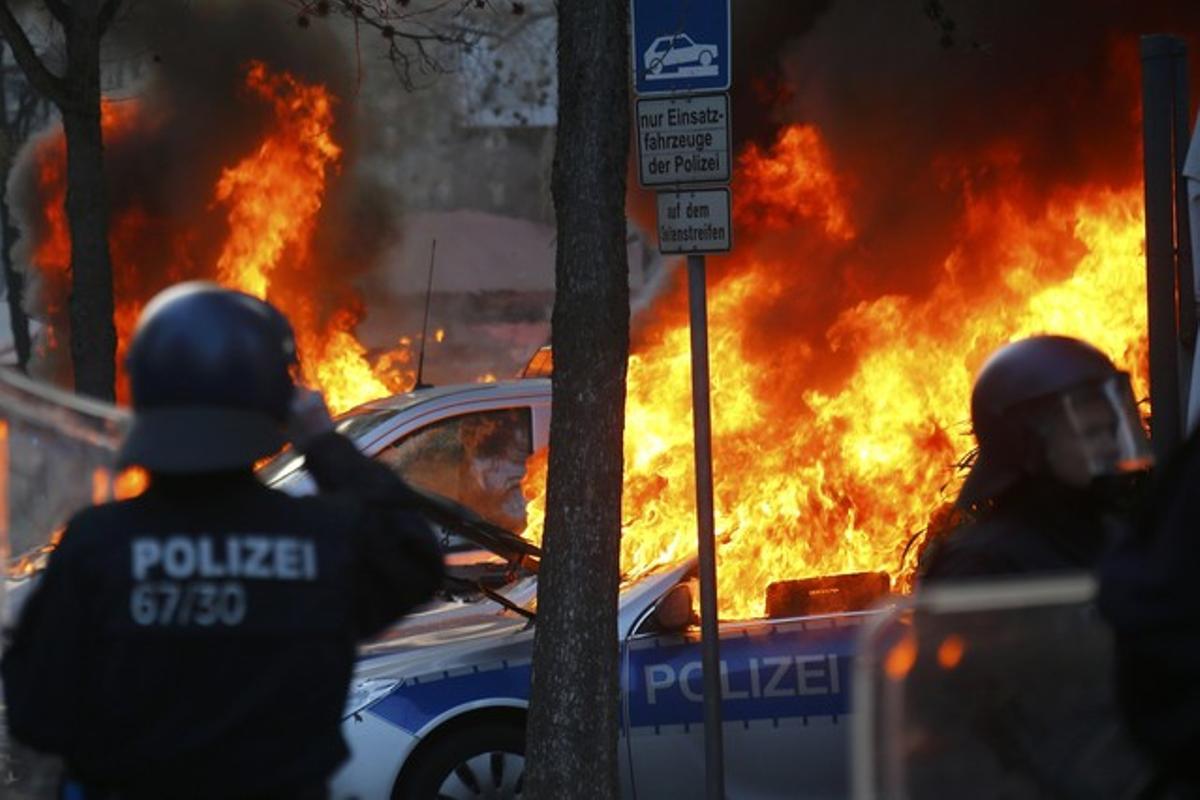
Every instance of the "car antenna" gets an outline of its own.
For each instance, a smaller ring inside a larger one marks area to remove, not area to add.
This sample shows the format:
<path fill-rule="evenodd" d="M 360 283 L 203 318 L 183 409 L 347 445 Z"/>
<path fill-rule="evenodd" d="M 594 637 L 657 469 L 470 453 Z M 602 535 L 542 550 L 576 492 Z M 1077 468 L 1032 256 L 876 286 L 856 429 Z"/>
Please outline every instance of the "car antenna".
<path fill-rule="evenodd" d="M 423 371 L 432 287 L 435 266 L 436 244 L 436 238 L 432 239 L 424 312 L 424 317 L 421 338 L 416 379 L 413 390 L 431 388 L 432 384 L 423 383 Z"/>

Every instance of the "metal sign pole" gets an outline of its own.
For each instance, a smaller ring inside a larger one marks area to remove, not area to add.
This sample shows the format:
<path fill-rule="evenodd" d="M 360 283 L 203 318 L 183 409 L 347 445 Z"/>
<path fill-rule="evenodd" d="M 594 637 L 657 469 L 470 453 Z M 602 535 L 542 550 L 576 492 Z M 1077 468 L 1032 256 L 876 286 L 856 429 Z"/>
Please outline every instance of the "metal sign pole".
<path fill-rule="evenodd" d="M 689 291 L 696 488 L 696 504 L 698 523 L 698 557 L 700 592 L 702 668 L 703 678 L 706 798 L 710 800 L 724 800 L 724 774 L 716 571 L 713 497 L 709 366 L 706 297 L 706 260 L 704 255 L 689 255 L 687 259 Z"/>
<path fill-rule="evenodd" d="M 1180 41 L 1173 58 L 1173 128 L 1175 199 L 1175 242 L 1176 256 L 1178 337 L 1180 345 L 1180 375 L 1182 431 L 1180 436 L 1185 439 L 1190 431 L 1188 413 L 1192 380 L 1192 368 L 1197 342 L 1197 307 L 1195 289 L 1188 182 L 1184 176 L 1189 147 L 1192 137 L 1191 95 L 1189 85 L 1189 59 L 1186 41 Z"/>
<path fill-rule="evenodd" d="M 724 768 L 718 621 L 713 497 L 709 367 L 704 253 L 730 251 L 732 244 L 731 199 L 729 189 L 731 135 L 728 91 L 731 84 L 731 0 L 631 0 L 631 58 L 633 65 L 640 184 L 666 187 L 656 197 L 659 250 L 664 254 L 687 254 L 690 320 L 703 687 L 706 800 L 724 800 Z M 690 51 L 675 50 L 679 42 L 689 43 Z M 663 54 L 672 52 L 679 56 L 668 64 Z M 691 184 L 710 184 L 704 188 L 683 188 Z"/>
<path fill-rule="evenodd" d="M 1173 96 L 1175 69 L 1174 60 L 1183 44 L 1180 40 L 1167 36 L 1144 36 L 1141 41 L 1143 103 L 1143 123 L 1147 284 L 1149 335 L 1150 386 L 1153 411 L 1151 434 L 1154 453 L 1160 464 L 1165 462 L 1183 438 L 1180 381 L 1180 338 L 1177 326 L 1177 301 L 1178 281 L 1175 246 L 1174 172 L 1176 167 L 1173 143 L 1175 102 Z"/>

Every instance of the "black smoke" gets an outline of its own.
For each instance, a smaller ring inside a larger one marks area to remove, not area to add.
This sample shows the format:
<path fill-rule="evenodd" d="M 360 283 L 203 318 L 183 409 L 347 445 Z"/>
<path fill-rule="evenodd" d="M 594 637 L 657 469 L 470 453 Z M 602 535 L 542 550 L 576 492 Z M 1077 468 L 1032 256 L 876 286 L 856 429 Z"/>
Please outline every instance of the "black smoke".
<path fill-rule="evenodd" d="M 224 208 L 214 202 L 214 189 L 222 172 L 253 153 L 272 126 L 271 108 L 244 87 L 247 68 L 253 60 L 263 62 L 271 72 L 288 72 L 304 84 L 323 84 L 337 99 L 333 136 L 342 150 L 339 168 L 330 174 L 309 261 L 319 267 L 302 276 L 306 298 L 324 319 L 336 309 L 360 308 L 353 282 L 374 267 L 383 249 L 397 235 L 394 197 L 371 175 L 355 167 L 362 123 L 355 106 L 358 78 L 354 58 L 329 25 L 300 28 L 283 3 L 157 1 L 141 4 L 109 34 L 104 57 L 105 93 L 114 107 L 133 116 L 133 124 L 106 136 L 104 155 L 113 232 L 114 284 L 117 301 L 141 304 L 156 292 L 178 280 L 214 278 L 216 258 L 229 232 Z M 46 235 L 43 210 L 48 200 L 37 186 L 37 151 L 62 134 L 57 122 L 27 145 L 20 155 L 8 188 L 23 236 L 16 258 L 37 279 L 30 252 Z M 65 301 L 65 282 L 46 281 L 31 297 L 32 312 L 45 319 L 48 308 L 65 309 Z M 56 346 L 42 372 L 63 377 L 64 347 Z M 48 319 L 61 346 L 67 322 L 60 313 Z M 122 223 L 134 232 L 122 236 Z"/>
<path fill-rule="evenodd" d="M 1193 96 L 1200 87 L 1200 3 L 1105 0 L 1005 0 L 888 0 L 811 0 L 793 3 L 734 3 L 734 146 L 768 148 L 785 125 L 814 125 L 824 140 L 857 233 L 851 241 L 832 244 L 804 219 L 788 230 L 756 231 L 734 226 L 734 257 L 710 259 L 712 292 L 719 296 L 724 283 L 751 270 L 770 275 L 773 290 L 745 304 L 739 324 L 748 358 L 798 393 L 811 388 L 834 389 L 855 363 L 854 352 L 832 350 L 827 332 L 844 311 L 889 294 L 922 301 L 942 282 L 947 255 L 958 253 L 963 287 L 984 297 L 1001 279 L 986 242 L 964 243 L 964 222 L 971 199 L 1003 191 L 1032 222 L 1058 197 L 1084 187 L 1129 188 L 1141 175 L 1139 37 L 1166 32 L 1183 37 L 1190 46 Z M 1046 278 L 1074 260 L 1049 251 L 1043 257 Z M 679 286 L 670 305 L 680 307 Z"/>

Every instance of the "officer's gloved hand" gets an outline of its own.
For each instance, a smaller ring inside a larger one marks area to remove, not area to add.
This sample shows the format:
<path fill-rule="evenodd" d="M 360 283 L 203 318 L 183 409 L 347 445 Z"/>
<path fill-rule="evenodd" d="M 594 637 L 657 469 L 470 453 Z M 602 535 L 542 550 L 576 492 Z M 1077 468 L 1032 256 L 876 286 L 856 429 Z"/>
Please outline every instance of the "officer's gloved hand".
<path fill-rule="evenodd" d="M 334 423 L 323 396 L 320 392 L 297 387 L 293 395 L 289 410 L 289 417 L 286 424 L 286 434 L 297 449 L 304 452 L 312 442 L 321 435 L 334 430 Z"/>

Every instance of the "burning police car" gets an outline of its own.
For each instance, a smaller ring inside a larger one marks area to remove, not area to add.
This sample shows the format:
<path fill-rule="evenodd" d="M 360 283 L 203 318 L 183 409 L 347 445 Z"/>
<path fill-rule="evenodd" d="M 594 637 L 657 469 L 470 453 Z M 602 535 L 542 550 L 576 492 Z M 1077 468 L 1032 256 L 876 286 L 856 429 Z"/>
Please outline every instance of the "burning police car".
<path fill-rule="evenodd" d="M 333 781 L 335 798 L 520 796 L 536 596 L 538 548 L 511 532 L 524 526 L 524 504 L 520 484 L 526 458 L 548 442 L 550 381 L 532 379 L 493 384 L 425 389 L 363 406 L 339 418 L 338 429 L 429 495 L 432 515 L 452 547 L 447 561 L 451 577 L 444 597 L 364 647 L 345 711 L 344 732 L 353 756 Z M 766 618 L 721 624 L 721 677 L 729 791 L 737 797 L 836 796 L 846 793 L 850 666 L 857 629 L 871 613 L 859 610 L 888 588 L 868 575 L 769 586 Z M 621 653 L 621 781 L 626 796 L 685 796 L 703 791 L 703 741 L 700 651 L 695 618 L 695 563 L 690 560 L 646 573 L 621 585 L 617 637 Z M 260 472 L 264 480 L 288 492 L 312 490 L 299 457 L 284 454 Z"/>
<path fill-rule="evenodd" d="M 522 789 L 525 715 L 529 693 L 534 617 L 529 604 L 500 608 L 481 598 L 467 614 L 446 615 L 437 608 L 409 619 L 387 636 L 364 647 L 346 710 L 343 730 L 353 755 L 334 780 L 334 797 L 519 797 Z M 729 792 L 737 797 L 840 796 L 846 792 L 850 667 L 856 632 L 869 613 L 853 612 L 786 619 L 765 619 L 721 625 L 722 694 Z M 617 634 L 621 653 L 621 781 L 625 796 L 697 796 L 703 792 L 703 742 L 700 649 L 692 612 L 694 563 L 687 562 L 622 587 Z M 529 593 L 531 578 L 523 578 L 506 598 Z"/>

